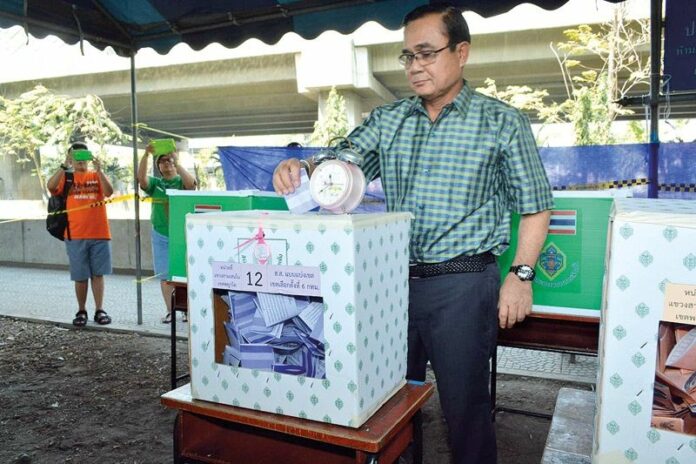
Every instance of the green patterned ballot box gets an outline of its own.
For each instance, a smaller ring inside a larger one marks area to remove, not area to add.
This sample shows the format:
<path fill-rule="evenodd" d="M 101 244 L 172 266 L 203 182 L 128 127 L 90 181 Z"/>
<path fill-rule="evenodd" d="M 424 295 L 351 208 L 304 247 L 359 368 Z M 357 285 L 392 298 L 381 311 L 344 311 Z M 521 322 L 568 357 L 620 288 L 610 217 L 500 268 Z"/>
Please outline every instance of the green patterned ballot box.
<path fill-rule="evenodd" d="M 655 463 L 681 464 L 696 463 L 696 202 L 688 200 L 616 199 L 612 215 L 605 301 L 603 305 L 600 329 L 598 390 L 592 462 L 596 464 Z"/>
<path fill-rule="evenodd" d="M 254 190 L 236 191 L 205 191 L 167 190 L 169 202 L 169 280 L 186 282 L 187 271 L 186 264 L 185 216 L 190 213 L 202 213 L 226 211 L 251 210 L 287 210 L 285 199 L 273 193 Z"/>
<path fill-rule="evenodd" d="M 547 238 L 541 250 L 539 259 L 535 267 L 536 277 L 533 283 L 534 312 L 565 315 L 599 317 L 601 305 L 609 216 L 613 198 L 604 192 L 554 192 L 554 209 L 553 209 Z M 517 247 L 517 231 L 519 226 L 520 216 L 516 214 L 511 217 L 511 246 L 499 259 L 499 263 L 502 279 L 506 277 Z"/>
<path fill-rule="evenodd" d="M 191 388 L 193 398 L 358 428 L 386 401 L 405 384 L 407 337 L 409 213 L 334 215 L 247 211 L 186 216 L 191 370 Z"/>

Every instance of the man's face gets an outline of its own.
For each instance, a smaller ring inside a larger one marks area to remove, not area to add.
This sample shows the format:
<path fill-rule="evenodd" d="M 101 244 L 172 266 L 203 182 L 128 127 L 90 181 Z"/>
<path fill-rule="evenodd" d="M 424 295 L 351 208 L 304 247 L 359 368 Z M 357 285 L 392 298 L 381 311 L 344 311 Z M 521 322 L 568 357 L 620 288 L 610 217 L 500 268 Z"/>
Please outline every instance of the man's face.
<path fill-rule="evenodd" d="M 406 67 L 406 73 L 411 89 L 426 101 L 432 101 L 440 98 L 453 99 L 458 92 L 462 77 L 462 69 L 468 58 L 469 45 L 466 41 L 456 45 L 454 52 L 449 47 L 437 53 L 433 62 L 426 64 L 415 58 L 410 65 Z M 448 45 L 449 41 L 441 15 L 436 13 L 427 15 L 408 24 L 404 31 L 404 53 L 416 53 L 426 51 L 436 51 Z"/>

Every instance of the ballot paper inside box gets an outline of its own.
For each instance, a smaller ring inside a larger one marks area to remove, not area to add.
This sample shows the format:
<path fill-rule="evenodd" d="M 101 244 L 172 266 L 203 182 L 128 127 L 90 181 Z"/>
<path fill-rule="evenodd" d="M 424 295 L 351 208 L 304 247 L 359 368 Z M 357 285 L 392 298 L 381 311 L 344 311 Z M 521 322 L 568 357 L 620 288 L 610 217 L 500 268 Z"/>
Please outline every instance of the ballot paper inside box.
<path fill-rule="evenodd" d="M 674 200 L 616 199 L 611 219 L 605 298 L 600 329 L 598 394 L 593 449 L 593 463 L 691 463 L 696 461 L 696 329 L 696 202 Z"/>
<path fill-rule="evenodd" d="M 668 321 L 661 321 L 658 328 L 657 359 L 653 397 L 651 424 L 655 428 L 685 433 L 696 437 L 696 326 Z M 684 301 L 669 301 L 673 306 L 683 308 Z M 680 312 L 677 320 L 690 319 L 686 313 Z M 696 286 L 693 286 L 694 292 L 693 302 L 696 302 Z"/>
<path fill-rule="evenodd" d="M 250 211 L 187 216 L 186 235 L 188 255 L 191 374 L 192 393 L 194 398 L 354 427 L 358 427 L 405 383 L 408 288 L 408 240 L 410 215 L 401 213 L 338 216 L 314 214 L 296 215 L 280 212 L 259 213 Z"/>

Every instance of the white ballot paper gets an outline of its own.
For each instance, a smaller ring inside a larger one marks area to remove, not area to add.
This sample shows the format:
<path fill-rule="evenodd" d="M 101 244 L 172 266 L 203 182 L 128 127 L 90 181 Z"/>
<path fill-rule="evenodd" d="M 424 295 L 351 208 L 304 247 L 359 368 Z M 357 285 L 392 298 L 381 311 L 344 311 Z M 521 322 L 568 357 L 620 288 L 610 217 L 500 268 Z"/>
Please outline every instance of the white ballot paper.
<path fill-rule="evenodd" d="M 298 306 L 297 301 L 294 297 L 285 295 L 262 293 L 258 292 L 256 301 L 258 308 L 261 313 L 266 326 L 272 326 L 296 316 L 300 313 L 303 308 Z"/>
<path fill-rule="evenodd" d="M 320 206 L 312 199 L 309 186 L 309 178 L 305 170 L 301 168 L 301 182 L 299 187 L 292 193 L 285 195 L 286 202 L 289 210 L 295 214 L 301 214 L 312 210 Z"/>

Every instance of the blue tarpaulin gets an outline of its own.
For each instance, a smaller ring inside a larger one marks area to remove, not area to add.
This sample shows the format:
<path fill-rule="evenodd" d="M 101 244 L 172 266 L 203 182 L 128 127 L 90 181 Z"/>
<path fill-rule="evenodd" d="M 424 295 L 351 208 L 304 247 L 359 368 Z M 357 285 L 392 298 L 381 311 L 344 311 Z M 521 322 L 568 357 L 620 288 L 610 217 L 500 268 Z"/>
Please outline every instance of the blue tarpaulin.
<path fill-rule="evenodd" d="M 647 197 L 649 143 L 621 145 L 541 148 L 540 153 L 551 184 L 554 190 L 585 190 L 630 189 L 634 197 Z M 218 148 L 228 191 L 249 189 L 272 190 L 272 174 L 275 167 L 280 161 L 291 157 L 306 158 L 317 152 L 321 148 L 301 147 L 236 147 L 228 146 Z M 665 143 L 660 145 L 659 155 L 658 192 L 660 198 L 696 199 L 696 143 Z M 377 180 L 369 185 L 366 200 L 368 207 L 362 210 L 378 211 L 385 207 L 376 204 L 384 201 L 384 195 L 380 184 Z"/>
<path fill-rule="evenodd" d="M 627 144 L 621 145 L 541 148 L 540 152 L 551 184 L 556 190 L 605 190 L 611 188 L 630 188 L 634 197 L 647 197 L 649 144 Z M 659 148 L 658 169 L 658 198 L 696 199 L 696 143 L 662 143 Z"/>
<path fill-rule="evenodd" d="M 280 161 L 290 158 L 299 158 L 303 159 L 313 155 L 321 149 L 319 148 L 291 147 L 238 147 L 228 146 L 226 147 L 218 147 L 219 154 L 223 170 L 227 190 L 240 190 L 255 189 L 267 191 L 273 191 L 272 180 L 273 171 Z"/>

